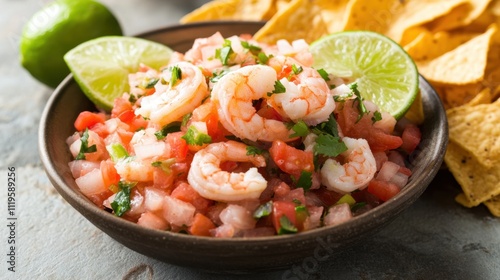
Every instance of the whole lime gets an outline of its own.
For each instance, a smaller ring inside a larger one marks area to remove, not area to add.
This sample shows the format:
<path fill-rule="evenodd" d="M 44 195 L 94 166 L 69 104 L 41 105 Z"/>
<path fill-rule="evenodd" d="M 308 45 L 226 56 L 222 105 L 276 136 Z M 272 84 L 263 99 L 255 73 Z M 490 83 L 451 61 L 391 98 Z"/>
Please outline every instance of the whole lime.
<path fill-rule="evenodd" d="M 92 0 L 57 0 L 48 4 L 32 16 L 24 27 L 20 43 L 20 60 L 22 65 L 34 78 L 51 87 L 56 87 L 70 72 L 63 58 L 65 53 L 81 43 L 95 38 L 107 35 L 122 35 L 122 29 L 116 17 L 111 13 L 107 7 L 100 3 Z"/>

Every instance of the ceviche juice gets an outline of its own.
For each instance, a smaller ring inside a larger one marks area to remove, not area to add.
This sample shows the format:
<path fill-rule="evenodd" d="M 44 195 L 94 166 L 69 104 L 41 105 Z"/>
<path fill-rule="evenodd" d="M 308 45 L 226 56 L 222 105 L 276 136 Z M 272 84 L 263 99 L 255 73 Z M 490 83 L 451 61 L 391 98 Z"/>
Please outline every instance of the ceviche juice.
<path fill-rule="evenodd" d="M 118 216 L 146 227 L 200 236 L 227 237 L 250 237 L 297 233 L 320 227 L 337 225 L 373 208 L 394 196 L 406 185 L 412 171 L 405 166 L 405 158 L 417 147 L 421 137 L 419 128 L 405 119 L 397 120 L 368 100 L 363 100 L 355 82 L 350 83 L 312 66 L 313 58 L 305 41 L 278 41 L 276 45 L 267 45 L 255 41 L 248 35 L 225 37 L 218 33 L 210 37 L 197 39 L 187 53 L 174 53 L 168 65 L 158 71 L 142 64 L 140 71 L 129 75 L 130 90 L 115 100 L 111 113 L 82 111 L 75 121 L 76 132 L 66 140 L 74 159 L 69 165 L 79 189 L 98 206 Z"/>

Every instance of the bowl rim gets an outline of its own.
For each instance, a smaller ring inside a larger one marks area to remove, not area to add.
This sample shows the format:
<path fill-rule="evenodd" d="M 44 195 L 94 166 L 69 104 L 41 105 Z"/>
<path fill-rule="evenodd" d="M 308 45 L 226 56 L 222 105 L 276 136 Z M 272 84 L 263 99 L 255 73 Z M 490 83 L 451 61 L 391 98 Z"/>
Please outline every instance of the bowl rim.
<path fill-rule="evenodd" d="M 324 226 L 297 234 L 268 236 L 264 237 L 222 238 L 196 236 L 146 228 L 102 210 L 85 197 L 78 189 L 67 184 L 57 169 L 47 148 L 50 143 L 50 137 L 45 130 L 49 127 L 50 115 L 68 88 L 76 83 L 70 73 L 56 88 L 48 100 L 44 109 L 40 120 L 38 137 L 39 153 L 42 163 L 49 179 L 60 195 L 88 220 L 92 222 L 83 211 L 94 214 L 97 218 L 116 225 L 124 229 L 164 240 L 190 242 L 194 244 L 212 246 L 222 245 L 226 246 L 252 244 L 252 246 L 266 246 L 291 242 L 307 242 L 322 237 L 350 231 L 354 228 L 361 230 L 374 227 L 368 222 L 378 219 L 382 220 L 377 226 L 387 220 L 392 219 L 414 202 L 425 190 L 437 173 L 442 163 L 448 140 L 448 129 L 445 112 L 437 94 L 430 84 L 419 74 L 420 90 L 427 92 L 421 96 L 430 102 L 439 102 L 440 109 L 436 112 L 432 112 L 441 122 L 437 131 L 439 140 L 433 150 L 432 159 L 426 167 L 425 176 L 418 181 L 412 177 L 406 186 L 394 197 L 371 210 L 359 215 L 344 223 L 334 226 Z M 248 25 L 263 24 L 263 22 L 229 21 L 217 21 L 213 22 L 203 22 L 191 24 L 171 25 L 138 34 L 134 37 L 146 38 L 153 35 L 180 29 L 213 26 L 221 24 L 239 24 Z M 388 215 L 394 208 L 398 209 L 395 215 Z"/>

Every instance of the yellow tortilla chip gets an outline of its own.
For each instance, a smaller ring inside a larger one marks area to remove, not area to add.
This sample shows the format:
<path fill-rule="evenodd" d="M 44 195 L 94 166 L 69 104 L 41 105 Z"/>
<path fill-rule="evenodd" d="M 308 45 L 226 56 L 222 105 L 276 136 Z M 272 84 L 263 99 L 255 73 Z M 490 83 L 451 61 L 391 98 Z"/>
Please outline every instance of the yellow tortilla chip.
<path fill-rule="evenodd" d="M 350 12 L 345 25 L 345 30 L 370 30 L 384 34 L 403 45 L 411 41 L 415 38 L 407 38 L 403 39 L 405 32 L 414 27 L 420 26 L 446 14 L 454 8 L 467 2 L 467 0 L 448 0 L 426 1 L 410 1 L 388 0 L 373 1 L 365 0 L 355 0 L 349 3 L 348 9 Z"/>
<path fill-rule="evenodd" d="M 408 54 L 416 61 L 429 60 L 436 58 L 454 49 L 480 34 L 469 32 L 470 33 L 458 32 L 440 32 L 434 33 L 428 30 L 421 28 L 420 33 L 412 42 L 404 47 Z"/>
<path fill-rule="evenodd" d="M 454 85 L 434 86 L 443 103 L 445 109 L 448 109 L 464 105 L 471 101 L 480 93 L 483 88 L 482 82 L 475 83 L 466 85 Z"/>
<path fill-rule="evenodd" d="M 483 90 L 470 101 L 465 105 L 470 106 L 475 106 L 481 104 L 488 104 L 492 102 L 492 97 L 490 88 L 484 88 Z"/>
<path fill-rule="evenodd" d="M 449 140 L 462 148 L 470 152 L 480 165 L 490 168 L 499 163 L 500 159 L 500 100 L 490 104 L 481 104 L 474 106 L 461 106 L 447 110 L 447 114 L 449 127 Z"/>
<path fill-rule="evenodd" d="M 464 193 L 460 193 L 455 197 L 455 201 L 461 205 L 467 208 L 471 208 L 475 206 L 468 200 Z"/>
<path fill-rule="evenodd" d="M 463 4 L 456 7 L 446 15 L 439 18 L 435 20 L 429 24 L 429 29 L 435 32 L 440 31 L 451 30 L 455 28 L 464 26 L 468 25 L 475 20 L 481 16 L 488 6 L 492 0 L 470 0 Z"/>
<path fill-rule="evenodd" d="M 485 33 L 470 40 L 466 43 L 432 60 L 417 62 L 417 66 L 421 74 L 431 82 L 443 84 L 450 84 L 461 85 L 475 83 L 481 81 L 484 77 L 491 40 L 493 36 L 497 31 L 496 25 L 492 25 Z"/>
<path fill-rule="evenodd" d="M 306 0 L 293 0 L 284 10 L 280 11 L 267 22 L 253 37 L 258 41 L 266 43 L 275 43 L 280 39 L 284 39 L 291 41 L 299 39 L 303 39 L 309 43 L 310 43 L 327 34 L 328 30 L 326 25 L 322 18 L 320 11 L 321 11 L 320 7 L 316 5 L 316 1 Z"/>
<path fill-rule="evenodd" d="M 327 27 L 329 33 L 338 32 L 344 30 L 344 26 L 346 18 L 349 14 L 347 12 L 347 7 L 350 1 L 351 0 L 319 0 L 315 2 L 321 9 L 321 14 L 324 21 Z"/>
<path fill-rule="evenodd" d="M 180 23 L 188 23 L 201 21 L 220 20 L 243 20 L 254 21 L 267 20 L 271 15 L 267 12 L 272 9 L 274 0 L 218 0 L 209 2 L 189 13 L 180 19 Z"/>
<path fill-rule="evenodd" d="M 491 213 L 492 214 L 497 217 L 500 217 L 500 196 L 497 196 L 485 202 L 484 203 Z"/>
<path fill-rule="evenodd" d="M 473 157 L 469 151 L 465 150 L 454 142 L 450 140 L 445 156 L 445 162 L 451 172 L 463 190 L 465 197 L 469 202 L 471 207 L 476 206 L 500 194 L 500 169 L 496 166 L 489 168 L 483 166 Z"/>

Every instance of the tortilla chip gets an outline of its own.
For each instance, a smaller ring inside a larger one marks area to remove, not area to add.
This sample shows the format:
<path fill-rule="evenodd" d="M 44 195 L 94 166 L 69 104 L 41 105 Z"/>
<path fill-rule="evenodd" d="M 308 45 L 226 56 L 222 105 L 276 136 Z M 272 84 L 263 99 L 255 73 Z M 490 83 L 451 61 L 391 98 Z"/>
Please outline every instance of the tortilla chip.
<path fill-rule="evenodd" d="M 347 6 L 350 12 L 345 25 L 345 30 L 370 30 L 384 34 L 401 44 L 405 45 L 415 39 L 410 36 L 403 40 L 406 31 L 414 27 L 420 26 L 446 14 L 454 8 L 467 2 L 467 0 L 449 0 L 427 1 L 410 1 L 388 0 L 382 0 L 378 1 L 353 1 Z M 413 36 L 416 33 L 412 32 Z"/>
<path fill-rule="evenodd" d="M 416 61 L 427 60 L 431 60 L 440 56 L 454 49 L 481 34 L 471 32 L 467 33 L 461 32 L 439 32 L 435 33 L 420 27 L 420 34 L 409 44 L 404 47 L 408 54 Z"/>
<path fill-rule="evenodd" d="M 284 10 L 280 11 L 275 15 L 254 35 L 254 39 L 261 42 L 273 44 L 280 39 L 284 39 L 289 41 L 293 41 L 299 39 L 303 39 L 307 42 L 310 43 L 329 33 L 326 25 L 322 18 L 320 11 L 321 11 L 320 7 L 315 3 L 318 1 L 304 0 L 293 0 Z"/>
<path fill-rule="evenodd" d="M 274 1 L 272 0 L 219 0 L 217 1 L 212 1 L 207 3 L 187 14 L 179 20 L 182 23 L 188 23 L 201 21 L 220 20 L 243 20 L 254 21 L 267 20 L 272 14 L 267 13 L 272 9 Z"/>
<path fill-rule="evenodd" d="M 497 217 L 500 217 L 500 196 L 497 196 L 485 202 L 484 203 L 491 213 L 493 215 Z"/>
<path fill-rule="evenodd" d="M 483 90 L 470 101 L 465 105 L 470 106 L 474 106 L 482 104 L 488 104 L 492 102 L 492 96 L 490 88 L 484 88 Z"/>
<path fill-rule="evenodd" d="M 467 198 L 464 193 L 460 193 L 455 197 L 455 201 L 461 205 L 467 208 L 471 208 L 475 206 L 467 199 Z"/>
<path fill-rule="evenodd" d="M 497 31 L 496 25 L 492 25 L 485 33 L 470 40 L 466 43 L 432 60 L 417 62 L 417 66 L 421 74 L 431 82 L 443 84 L 448 84 L 461 85 L 475 83 L 481 81 L 484 77 L 491 40 Z"/>
<path fill-rule="evenodd" d="M 435 20 L 429 25 L 429 29 L 435 32 L 442 31 L 451 30 L 458 27 L 462 27 L 468 25 L 481 16 L 488 6 L 492 0 L 469 0 L 468 2 L 463 4 L 456 7 L 446 15 L 439 18 Z"/>
<path fill-rule="evenodd" d="M 470 152 L 472 156 L 476 159 L 478 163 L 485 167 L 490 168 L 499 163 L 500 157 L 500 100 L 490 104 L 481 104 L 474 106 L 463 106 L 454 108 L 447 110 L 447 114 L 449 127 L 449 140 L 462 148 Z"/>
<path fill-rule="evenodd" d="M 347 12 L 347 7 L 350 1 L 351 0 L 319 0 L 315 2 L 321 9 L 321 14 L 324 21 L 327 27 L 329 33 L 338 32 L 344 30 L 344 24 L 346 19 L 349 15 Z"/>
<path fill-rule="evenodd" d="M 445 156 L 445 162 L 451 172 L 461 187 L 467 200 L 470 202 L 471 207 L 476 206 L 500 194 L 500 169 L 497 165 L 490 168 L 481 165 L 470 152 L 450 140 Z"/>
<path fill-rule="evenodd" d="M 440 97 L 446 110 L 448 109 L 464 105 L 474 99 L 481 91 L 484 88 L 481 82 L 465 85 L 453 85 L 435 86 L 436 91 Z"/>

